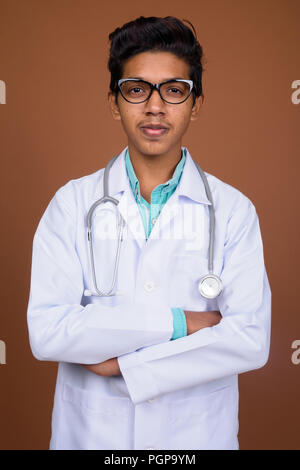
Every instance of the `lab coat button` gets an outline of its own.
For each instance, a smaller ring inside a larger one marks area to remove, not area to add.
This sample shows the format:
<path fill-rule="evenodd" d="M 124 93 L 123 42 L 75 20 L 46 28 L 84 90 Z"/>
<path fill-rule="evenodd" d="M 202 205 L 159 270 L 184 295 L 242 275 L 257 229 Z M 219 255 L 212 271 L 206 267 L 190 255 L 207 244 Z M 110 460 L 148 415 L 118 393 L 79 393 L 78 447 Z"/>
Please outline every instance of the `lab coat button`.
<path fill-rule="evenodd" d="M 144 285 L 144 287 L 145 291 L 150 293 L 151 292 L 155 289 L 155 283 L 152 281 L 146 281 Z"/>
<path fill-rule="evenodd" d="M 150 447 L 148 447 L 147 450 L 154 450 L 154 448 Z"/>
<path fill-rule="evenodd" d="M 155 401 L 155 398 L 153 398 L 146 401 L 149 403 L 151 403 Z"/>

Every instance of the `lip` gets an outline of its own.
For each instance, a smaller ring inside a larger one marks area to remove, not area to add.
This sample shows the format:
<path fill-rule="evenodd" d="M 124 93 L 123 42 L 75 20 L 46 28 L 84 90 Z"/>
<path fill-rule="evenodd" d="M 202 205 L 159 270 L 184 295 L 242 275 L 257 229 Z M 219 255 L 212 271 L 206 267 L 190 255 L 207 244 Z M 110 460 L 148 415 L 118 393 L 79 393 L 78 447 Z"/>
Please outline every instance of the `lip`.
<path fill-rule="evenodd" d="M 156 128 L 144 126 L 140 128 L 144 135 L 145 135 L 148 137 L 160 137 L 167 133 L 169 129 L 165 128 L 161 127 L 162 128 Z"/>

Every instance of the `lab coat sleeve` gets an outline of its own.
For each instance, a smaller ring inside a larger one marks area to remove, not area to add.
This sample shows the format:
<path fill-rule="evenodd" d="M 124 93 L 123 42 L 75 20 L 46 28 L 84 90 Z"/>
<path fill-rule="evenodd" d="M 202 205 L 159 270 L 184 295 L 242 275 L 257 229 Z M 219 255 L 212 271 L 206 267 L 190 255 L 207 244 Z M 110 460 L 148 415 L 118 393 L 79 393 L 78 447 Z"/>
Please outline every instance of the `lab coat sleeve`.
<path fill-rule="evenodd" d="M 73 205 L 63 199 L 61 188 L 51 200 L 38 225 L 33 241 L 30 293 L 27 312 L 27 319 L 30 344 L 33 354 L 37 359 L 47 361 L 57 361 L 87 364 L 99 363 L 122 354 L 130 352 L 142 347 L 156 344 L 170 340 L 173 332 L 173 320 L 171 310 L 168 305 L 159 304 L 134 304 L 128 301 L 113 307 L 96 304 L 81 305 L 84 287 L 82 269 L 75 241 L 76 235 L 76 208 L 72 214 Z"/>
<path fill-rule="evenodd" d="M 221 276 L 223 283 L 223 290 L 218 299 L 219 310 L 222 316 L 220 323 L 216 326 L 204 328 L 192 334 L 170 342 L 143 348 L 138 351 L 123 355 L 118 358 L 120 369 L 128 388 L 132 401 L 136 404 L 160 395 L 262 367 L 267 362 L 269 354 L 271 319 L 271 292 L 264 264 L 263 249 L 259 223 L 255 208 L 249 199 L 244 196 L 241 203 L 235 207 L 227 225 L 227 232 L 224 244 L 224 261 Z"/>

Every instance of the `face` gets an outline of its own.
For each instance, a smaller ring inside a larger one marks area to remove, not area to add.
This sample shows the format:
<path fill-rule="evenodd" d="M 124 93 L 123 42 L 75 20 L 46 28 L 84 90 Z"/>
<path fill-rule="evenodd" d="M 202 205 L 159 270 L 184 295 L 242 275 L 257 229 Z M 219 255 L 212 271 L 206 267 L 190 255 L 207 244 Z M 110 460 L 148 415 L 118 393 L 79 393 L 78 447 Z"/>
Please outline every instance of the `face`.
<path fill-rule="evenodd" d="M 118 97 L 118 104 L 116 104 L 114 95 L 110 92 L 108 96 L 113 118 L 121 121 L 124 130 L 128 138 L 128 145 L 130 154 L 140 154 L 149 156 L 160 155 L 180 155 L 183 136 L 188 128 L 190 122 L 197 118 L 201 104 L 201 97 L 197 98 L 193 107 L 193 98 L 192 93 L 185 102 L 178 104 L 170 104 L 163 101 L 157 90 L 154 90 L 150 98 L 143 103 L 133 104 L 126 101 L 119 92 Z M 152 83 L 160 83 L 174 77 L 184 79 L 190 79 L 188 66 L 184 60 L 168 52 L 143 52 L 132 57 L 125 62 L 122 78 L 134 78 L 138 77 Z M 167 129 L 159 135 L 143 130 L 150 124 L 158 124 Z"/>

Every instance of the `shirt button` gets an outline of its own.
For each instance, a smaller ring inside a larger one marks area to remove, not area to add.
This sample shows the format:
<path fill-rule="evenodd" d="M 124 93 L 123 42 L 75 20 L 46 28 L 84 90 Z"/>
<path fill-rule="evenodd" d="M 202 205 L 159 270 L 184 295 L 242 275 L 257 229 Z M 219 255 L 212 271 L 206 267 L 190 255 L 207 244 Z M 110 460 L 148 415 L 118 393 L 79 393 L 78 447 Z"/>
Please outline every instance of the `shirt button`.
<path fill-rule="evenodd" d="M 146 281 L 144 285 L 144 287 L 145 291 L 150 293 L 151 292 L 155 289 L 155 283 L 152 281 Z"/>
<path fill-rule="evenodd" d="M 158 220 L 156 219 L 158 218 L 153 218 L 151 222 L 153 226 L 156 222 Z"/>

